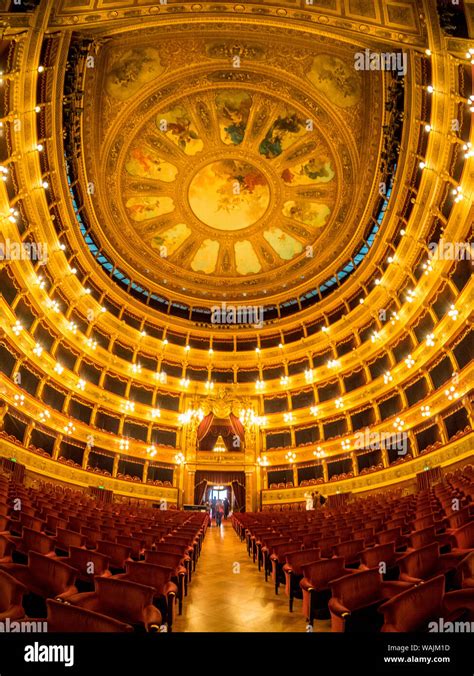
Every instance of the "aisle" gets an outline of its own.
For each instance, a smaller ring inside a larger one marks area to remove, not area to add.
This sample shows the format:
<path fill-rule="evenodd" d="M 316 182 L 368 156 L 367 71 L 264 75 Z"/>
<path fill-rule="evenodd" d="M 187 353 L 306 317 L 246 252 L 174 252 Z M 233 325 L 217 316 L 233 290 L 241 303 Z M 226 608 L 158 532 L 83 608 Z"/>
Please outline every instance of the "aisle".
<path fill-rule="evenodd" d="M 272 580 L 265 583 L 263 574 L 247 555 L 245 543 L 240 541 L 232 526 L 229 518 L 220 529 L 215 526 L 208 529 L 199 561 L 183 606 L 183 615 L 176 618 L 173 629 L 177 632 L 270 632 L 274 631 L 305 632 L 305 620 L 301 612 L 301 602 L 296 600 L 294 613 L 288 612 L 288 600 L 281 586 L 279 596 L 275 595 Z"/>

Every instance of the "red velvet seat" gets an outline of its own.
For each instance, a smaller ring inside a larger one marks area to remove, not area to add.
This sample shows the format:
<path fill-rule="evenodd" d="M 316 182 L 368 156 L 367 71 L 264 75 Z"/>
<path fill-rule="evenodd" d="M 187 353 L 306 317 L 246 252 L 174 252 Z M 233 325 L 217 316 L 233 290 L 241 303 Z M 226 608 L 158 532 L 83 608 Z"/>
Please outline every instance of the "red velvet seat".
<path fill-rule="evenodd" d="M 362 528 L 354 531 L 354 539 L 363 539 L 365 547 L 369 547 L 375 543 L 375 532 L 374 528 Z"/>
<path fill-rule="evenodd" d="M 146 584 L 153 588 L 153 598 L 159 603 L 162 615 L 168 626 L 168 631 L 172 630 L 175 600 L 178 593 L 178 588 L 171 580 L 173 569 L 144 562 L 128 561 L 126 565 L 126 573 L 117 575 L 113 579 L 127 580 L 141 584 Z"/>
<path fill-rule="evenodd" d="M 77 578 L 83 582 L 93 585 L 95 577 L 110 577 L 112 574 L 109 569 L 109 557 L 99 552 L 88 550 L 84 548 L 71 546 L 69 549 L 69 557 L 60 557 L 59 560 L 77 570 Z"/>
<path fill-rule="evenodd" d="M 190 557 L 192 561 L 194 571 L 196 566 L 197 560 L 197 546 L 192 542 L 187 537 L 183 538 L 172 535 L 167 535 L 165 539 L 165 543 L 170 544 L 178 545 L 184 548 L 186 552 Z"/>
<path fill-rule="evenodd" d="M 471 521 L 452 531 L 449 536 L 451 539 L 453 546 L 450 553 L 458 558 L 462 558 L 474 551 L 474 521 Z"/>
<path fill-rule="evenodd" d="M 274 537 L 270 538 L 267 538 L 262 544 L 258 559 L 259 563 L 258 568 L 260 571 L 260 559 L 262 562 L 266 581 L 268 580 L 268 576 L 272 571 L 272 562 L 271 557 L 275 551 L 278 558 L 278 551 L 288 551 L 300 548 L 302 543 L 294 544 L 292 539 L 288 537 Z M 277 588 L 275 593 L 278 593 Z"/>
<path fill-rule="evenodd" d="M 30 550 L 53 558 L 55 555 L 54 546 L 55 548 L 55 542 L 54 538 L 29 528 L 24 527 L 22 537 L 20 538 L 12 538 L 18 552 L 27 555 Z"/>
<path fill-rule="evenodd" d="M 125 545 L 101 540 L 97 540 L 97 551 L 105 556 L 109 557 L 109 565 L 111 569 L 118 570 L 125 570 L 126 562 L 130 560 L 131 548 Z"/>
<path fill-rule="evenodd" d="M 58 528 L 57 531 L 55 546 L 56 549 L 62 552 L 69 552 L 69 548 L 72 547 L 85 548 L 86 536 L 81 534 L 77 532 L 66 529 Z"/>
<path fill-rule="evenodd" d="M 447 534 L 437 534 L 435 526 L 432 525 L 416 531 L 412 531 L 408 536 L 408 550 L 418 549 L 424 546 L 432 543 L 436 543 L 443 547 L 450 548 L 450 536 Z"/>
<path fill-rule="evenodd" d="M 383 623 L 381 616 L 377 612 L 380 605 L 386 600 L 413 586 L 409 583 L 397 581 L 384 581 L 377 569 L 373 568 L 366 570 L 358 571 L 354 574 L 348 575 L 332 581 L 330 585 L 332 594 L 328 604 L 331 617 L 331 631 L 336 632 L 359 631 L 379 631 Z"/>
<path fill-rule="evenodd" d="M 25 617 L 25 612 L 22 603 L 23 597 L 27 592 L 26 586 L 10 575 L 3 570 L 0 570 L 0 622 L 9 617 L 12 621 Z"/>
<path fill-rule="evenodd" d="M 314 546 L 320 549 L 322 559 L 323 558 L 329 558 L 333 556 L 333 549 L 340 541 L 339 536 L 332 536 L 330 537 L 325 537 L 320 539 L 315 542 Z"/>
<path fill-rule="evenodd" d="M 430 622 L 439 623 L 441 617 L 447 621 L 452 621 L 461 617 L 466 613 L 466 608 L 474 602 L 474 597 L 468 593 L 472 590 L 457 591 L 444 594 L 445 584 L 445 579 L 443 575 L 439 575 L 422 584 L 416 585 L 410 589 L 394 597 L 382 605 L 378 610 L 384 615 L 384 622 L 381 632 L 415 632 L 426 631 Z"/>
<path fill-rule="evenodd" d="M 182 557 L 183 565 L 186 567 L 188 575 L 188 582 L 191 582 L 192 576 L 192 562 L 191 558 L 187 552 L 187 548 L 180 545 L 176 545 L 166 542 L 168 543 L 158 543 L 155 547 L 155 551 L 158 552 L 174 554 L 178 554 Z"/>
<path fill-rule="evenodd" d="M 351 540 L 337 544 L 333 548 L 333 552 L 335 556 L 344 558 L 346 567 L 359 565 L 362 551 L 364 547 L 364 542 L 361 538 L 356 540 Z"/>
<path fill-rule="evenodd" d="M 154 589 L 150 586 L 114 577 L 110 578 L 99 577 L 95 579 L 95 591 L 72 595 L 68 600 L 72 605 L 105 615 L 126 624 L 145 628 L 147 632 L 158 632 L 162 622 L 162 616 L 160 612 L 153 604 Z"/>
<path fill-rule="evenodd" d="M 290 541 L 280 543 L 271 547 L 271 551 L 265 563 L 269 560 L 271 567 L 271 575 L 274 586 L 275 594 L 278 594 L 280 584 L 285 584 L 285 575 L 283 568 L 286 562 L 286 555 L 290 552 L 302 550 L 302 540 L 288 540 Z M 267 572 L 266 570 L 265 580 L 267 580 Z"/>
<path fill-rule="evenodd" d="M 0 568 L 17 579 L 20 582 L 26 586 L 29 592 L 43 598 L 65 598 L 77 592 L 75 585 L 75 580 L 78 572 L 75 569 L 61 561 L 31 551 L 28 556 L 28 565 L 13 563 L 2 564 Z"/>
<path fill-rule="evenodd" d="M 46 517 L 46 523 L 44 529 L 45 533 L 53 536 L 57 536 L 57 529 L 60 528 L 65 529 L 67 525 L 67 520 L 52 514 L 48 514 Z"/>
<path fill-rule="evenodd" d="M 407 537 L 402 534 L 400 526 L 395 528 L 379 532 L 376 537 L 378 544 L 385 544 L 391 542 L 395 542 L 395 550 L 401 550 L 406 548 L 407 542 Z"/>
<path fill-rule="evenodd" d="M 318 616 L 327 615 L 327 604 L 330 594 L 330 582 L 346 574 L 355 572 L 355 570 L 344 568 L 344 559 L 341 557 L 335 557 L 331 559 L 323 559 L 303 566 L 303 577 L 300 582 L 303 598 L 303 603 L 302 612 L 311 626 L 315 617 Z"/>
<path fill-rule="evenodd" d="M 145 551 L 145 562 L 171 569 L 172 571 L 172 581 L 177 585 L 178 589 L 179 615 L 182 611 L 183 596 L 187 595 L 188 584 L 187 577 L 188 577 L 186 568 L 182 562 L 182 557 L 178 554 L 171 554 L 162 552 L 150 551 Z"/>
<path fill-rule="evenodd" d="M 100 530 L 86 526 L 82 526 L 79 532 L 87 538 L 85 544 L 88 549 L 96 549 L 98 540 L 102 538 Z"/>
<path fill-rule="evenodd" d="M 12 562 L 12 554 L 15 548 L 15 544 L 9 538 L 4 535 L 0 534 L 0 564 Z"/>
<path fill-rule="evenodd" d="M 458 572 L 460 584 L 461 588 L 474 588 L 474 551 L 472 553 L 466 556 L 460 563 L 458 567 Z"/>
<path fill-rule="evenodd" d="M 303 577 L 303 566 L 312 564 L 320 559 L 320 548 L 309 549 L 287 552 L 285 556 L 285 563 L 283 566 L 283 572 L 285 576 L 285 591 L 289 599 L 289 611 L 293 612 L 293 603 L 295 597 L 302 598 L 301 588 L 299 583 Z"/>
<path fill-rule="evenodd" d="M 361 562 L 359 568 L 362 570 L 372 569 L 376 568 L 382 575 L 385 580 L 396 579 L 399 574 L 399 569 L 397 561 L 400 555 L 395 550 L 395 542 L 391 542 L 365 549 L 361 553 Z"/>
<path fill-rule="evenodd" d="M 136 538 L 128 536 L 118 535 L 116 541 L 119 545 L 120 544 L 127 546 L 130 550 L 130 554 L 131 558 L 138 560 L 142 557 L 143 551 L 142 542 L 140 538 Z"/>
<path fill-rule="evenodd" d="M 423 581 L 426 581 L 441 574 L 453 574 L 455 570 L 455 562 L 449 554 L 440 555 L 439 550 L 439 544 L 433 543 L 408 553 L 399 558 L 398 562 L 400 569 L 400 580 L 418 584 Z"/>
<path fill-rule="evenodd" d="M 46 601 L 47 609 L 47 620 L 48 632 L 57 633 L 72 633 L 105 632 L 109 633 L 122 632 L 133 632 L 133 627 L 129 624 L 124 623 L 102 614 L 77 606 L 49 599 Z"/>

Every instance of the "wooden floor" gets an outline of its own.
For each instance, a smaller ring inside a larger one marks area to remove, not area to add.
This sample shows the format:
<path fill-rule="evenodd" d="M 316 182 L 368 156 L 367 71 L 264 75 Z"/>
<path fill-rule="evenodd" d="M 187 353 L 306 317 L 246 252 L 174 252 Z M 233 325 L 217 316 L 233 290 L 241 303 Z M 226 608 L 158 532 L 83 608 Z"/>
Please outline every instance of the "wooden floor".
<path fill-rule="evenodd" d="M 288 600 L 282 585 L 276 597 L 271 579 L 265 582 L 263 573 L 247 554 L 245 542 L 241 542 L 231 525 L 229 519 L 219 528 L 214 525 L 208 529 L 196 570 L 184 602 L 183 615 L 176 617 L 173 628 L 174 632 L 306 632 L 306 621 L 301 612 L 301 600 L 295 600 L 293 614 L 288 611 Z M 330 631 L 330 620 L 314 622 L 314 631 Z"/>

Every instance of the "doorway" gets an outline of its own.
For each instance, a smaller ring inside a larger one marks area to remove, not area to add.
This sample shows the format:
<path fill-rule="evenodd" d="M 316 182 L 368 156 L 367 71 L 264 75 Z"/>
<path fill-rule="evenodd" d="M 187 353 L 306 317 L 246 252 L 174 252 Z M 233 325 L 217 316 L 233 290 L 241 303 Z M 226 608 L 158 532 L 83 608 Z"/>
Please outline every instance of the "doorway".
<path fill-rule="evenodd" d="M 210 503 L 214 500 L 219 501 L 219 500 L 223 502 L 226 498 L 230 501 L 229 497 L 230 489 L 229 487 L 221 486 L 211 486 L 209 489 L 209 497 L 208 499 Z"/>

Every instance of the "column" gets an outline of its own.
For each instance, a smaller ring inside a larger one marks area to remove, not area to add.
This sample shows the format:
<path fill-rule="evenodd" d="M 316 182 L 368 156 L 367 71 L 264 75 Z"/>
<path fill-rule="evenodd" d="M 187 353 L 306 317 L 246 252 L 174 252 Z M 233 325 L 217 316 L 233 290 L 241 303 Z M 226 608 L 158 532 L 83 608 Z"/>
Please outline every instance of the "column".
<path fill-rule="evenodd" d="M 52 455 L 52 459 L 54 460 L 58 460 L 59 456 L 60 449 L 60 445 L 63 438 L 63 436 L 62 435 L 58 435 L 55 440 L 54 443 Z"/>
<path fill-rule="evenodd" d="M 292 469 L 293 471 L 293 483 L 294 487 L 297 487 L 298 485 L 298 471 L 296 465 L 293 465 Z"/>
<path fill-rule="evenodd" d="M 82 469 L 86 470 L 88 465 L 90 452 L 91 450 L 90 445 L 86 446 L 83 454 L 82 465 Z"/>
<path fill-rule="evenodd" d="M 443 444 L 447 444 L 449 440 L 448 439 L 447 431 L 445 425 L 444 420 L 441 415 L 437 415 L 435 419 L 440 433 L 441 440 Z"/>
<path fill-rule="evenodd" d="M 321 463 L 322 464 L 324 481 L 326 484 L 329 480 L 328 471 L 327 461 L 323 459 Z"/>
<path fill-rule="evenodd" d="M 418 456 L 419 454 L 418 446 L 417 442 L 416 437 L 412 430 L 408 430 L 408 437 L 410 441 L 411 445 L 411 449 L 412 457 L 414 458 Z"/>
<path fill-rule="evenodd" d="M 353 450 L 351 453 L 352 467 L 354 475 L 354 476 L 358 476 L 359 472 L 358 467 L 357 456 L 355 452 Z"/>
<path fill-rule="evenodd" d="M 112 477 L 116 477 L 118 472 L 119 460 L 120 460 L 120 456 L 117 452 L 117 454 L 115 454 L 113 462 Z"/>
<path fill-rule="evenodd" d="M 145 485 L 147 483 L 150 461 L 147 459 L 144 464 L 143 474 L 142 479 L 142 481 Z"/>
<path fill-rule="evenodd" d="M 383 445 L 382 444 L 381 449 L 382 460 L 384 468 L 388 468 L 390 463 L 389 459 L 388 452 L 385 446 Z"/>

